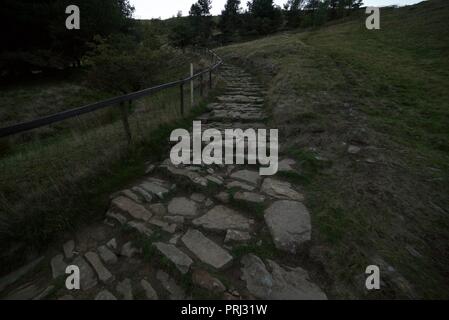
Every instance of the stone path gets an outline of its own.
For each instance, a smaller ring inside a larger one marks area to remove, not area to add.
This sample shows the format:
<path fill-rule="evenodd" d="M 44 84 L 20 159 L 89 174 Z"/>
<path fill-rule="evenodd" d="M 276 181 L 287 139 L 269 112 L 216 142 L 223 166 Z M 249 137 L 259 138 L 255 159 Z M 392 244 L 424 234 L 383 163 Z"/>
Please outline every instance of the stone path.
<path fill-rule="evenodd" d="M 0 296 L 4 298 L 23 299 L 94 299 L 98 300 L 135 299 L 190 299 L 207 298 L 230 299 L 326 299 L 326 295 L 310 278 L 309 273 L 298 265 L 294 256 L 307 250 L 306 244 L 311 238 L 310 214 L 302 202 L 305 197 L 296 187 L 278 177 L 261 177 L 257 165 L 174 166 L 167 160 L 159 164 L 152 164 L 140 182 L 111 196 L 111 204 L 103 222 L 82 230 L 45 259 L 41 258 L 0 279 Z M 222 70 L 222 75 L 227 84 L 226 92 L 207 108 L 208 112 L 198 118 L 202 123 L 203 129 L 266 128 L 267 115 L 264 109 L 264 89 L 248 73 L 226 64 Z M 69 291 L 65 286 L 65 270 L 67 265 L 78 265 L 81 273 L 81 290 Z M 292 159 L 281 159 L 280 170 L 294 173 L 298 166 Z"/>

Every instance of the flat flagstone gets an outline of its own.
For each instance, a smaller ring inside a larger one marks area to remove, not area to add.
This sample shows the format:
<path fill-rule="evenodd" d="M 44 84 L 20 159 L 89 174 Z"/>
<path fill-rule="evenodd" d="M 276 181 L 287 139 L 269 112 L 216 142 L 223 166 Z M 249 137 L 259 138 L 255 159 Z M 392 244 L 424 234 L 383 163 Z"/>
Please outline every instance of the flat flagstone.
<path fill-rule="evenodd" d="M 185 293 L 183 289 L 176 283 L 174 279 L 170 277 L 167 273 L 161 270 L 157 270 L 156 277 L 164 288 L 170 293 L 170 299 L 173 300 L 184 300 L 185 298 Z"/>
<path fill-rule="evenodd" d="M 101 261 L 99 255 L 93 252 L 86 252 L 85 257 L 89 262 L 97 273 L 99 280 L 105 283 L 114 279 L 113 275 L 106 268 Z"/>
<path fill-rule="evenodd" d="M 171 261 L 182 274 L 186 274 L 189 270 L 191 265 L 192 265 L 193 261 L 189 256 L 180 250 L 175 246 L 170 244 L 166 244 L 161 242 L 160 242 L 153 244 L 165 257 Z"/>
<path fill-rule="evenodd" d="M 93 269 L 92 268 L 82 257 L 78 256 L 73 262 L 73 265 L 77 266 L 80 270 L 80 286 L 83 291 L 88 290 L 96 286 L 98 282 L 97 278 Z"/>
<path fill-rule="evenodd" d="M 188 217 L 195 216 L 198 214 L 198 210 L 196 202 L 192 200 L 188 199 L 184 197 L 176 197 L 178 198 L 174 198 L 169 202 L 168 207 L 168 213 L 172 215 L 186 216 Z"/>
<path fill-rule="evenodd" d="M 150 300 L 158 300 L 159 298 L 157 293 L 152 286 L 147 280 L 143 279 L 142 279 L 140 283 L 145 292 L 146 298 Z"/>
<path fill-rule="evenodd" d="M 235 172 L 231 174 L 231 178 L 244 181 L 253 185 L 257 185 L 260 181 L 261 177 L 257 171 L 245 170 L 241 170 Z"/>
<path fill-rule="evenodd" d="M 135 221 L 131 221 L 127 223 L 128 226 L 133 229 L 145 236 L 147 236 L 149 237 L 153 235 L 153 231 L 150 229 L 144 224 L 140 222 Z"/>
<path fill-rule="evenodd" d="M 299 245 L 311 239 L 311 228 L 310 215 L 306 207 L 302 203 L 288 200 L 281 200 L 273 203 L 269 208 L 265 210 L 264 218 L 271 234 L 275 245 L 280 250 L 295 253 Z"/>
<path fill-rule="evenodd" d="M 103 261 L 107 264 L 113 264 L 117 263 L 118 259 L 116 255 L 106 246 L 101 246 L 97 248 L 97 250 L 98 252 Z"/>
<path fill-rule="evenodd" d="M 136 193 L 137 194 L 145 200 L 145 202 L 146 202 L 150 203 L 153 199 L 153 196 L 148 192 L 142 188 L 138 186 L 136 186 L 131 189 L 134 193 Z"/>
<path fill-rule="evenodd" d="M 122 214 L 109 210 L 106 214 L 106 216 L 117 221 L 118 222 L 123 225 L 124 224 L 127 222 L 127 218 L 122 215 Z"/>
<path fill-rule="evenodd" d="M 196 230 L 191 229 L 186 232 L 186 234 L 182 237 L 182 241 L 187 248 L 200 260 L 205 263 L 217 269 L 221 269 L 222 268 L 232 261 L 232 257 L 226 250 L 222 248 L 214 242 L 209 239 L 200 232 Z"/>
<path fill-rule="evenodd" d="M 228 230 L 226 234 L 224 242 L 226 243 L 233 242 L 243 242 L 247 241 L 251 239 L 251 235 L 248 232 L 236 230 Z"/>
<path fill-rule="evenodd" d="M 95 298 L 95 300 L 117 300 L 117 299 L 112 293 L 107 290 L 102 290 L 104 291 L 99 292 Z"/>
<path fill-rule="evenodd" d="M 249 292 L 257 298 L 261 299 L 276 300 L 323 300 L 327 299 L 326 294 L 315 284 L 311 281 L 306 271 L 300 267 L 284 269 L 272 260 L 267 261 L 271 273 L 262 260 L 258 257 L 252 254 L 248 254 L 241 259 L 242 267 L 242 280 L 246 282 L 246 286 Z"/>
<path fill-rule="evenodd" d="M 167 196 L 170 191 L 168 186 L 164 186 L 161 181 L 161 183 L 160 183 L 156 180 L 149 180 L 140 184 L 139 187 L 140 187 L 151 194 L 156 196 L 162 199 L 166 196 Z"/>
<path fill-rule="evenodd" d="M 258 204 L 262 203 L 266 200 L 265 196 L 256 193 L 248 192 L 239 192 L 235 193 L 234 200 L 248 202 Z"/>
<path fill-rule="evenodd" d="M 253 186 L 248 185 L 248 184 L 237 181 L 232 181 L 228 183 L 227 182 L 226 187 L 227 189 L 231 189 L 236 188 L 243 189 L 249 191 L 254 191 L 255 189 L 255 187 Z"/>
<path fill-rule="evenodd" d="M 116 287 L 116 291 L 122 296 L 124 300 L 133 300 L 134 296 L 133 295 L 133 291 L 131 281 L 129 278 L 127 278 L 120 282 L 119 281 Z"/>
<path fill-rule="evenodd" d="M 133 201 L 137 203 L 142 203 L 142 202 L 140 198 L 137 194 L 132 191 L 128 189 L 121 191 L 120 194 L 126 197 L 127 197 Z"/>
<path fill-rule="evenodd" d="M 202 203 L 203 202 L 206 200 L 206 196 L 204 194 L 198 193 L 193 193 L 190 197 L 191 200 Z"/>
<path fill-rule="evenodd" d="M 222 231 L 230 229 L 241 230 L 246 231 L 250 229 L 254 221 L 243 216 L 238 213 L 234 210 L 229 208 L 222 205 L 219 205 L 214 207 L 205 214 L 197 219 L 193 220 L 193 224 L 196 226 L 200 226 L 208 230 L 217 231 Z"/>
<path fill-rule="evenodd" d="M 287 182 L 271 178 L 266 178 L 263 182 L 261 187 L 261 191 L 272 197 L 280 199 L 286 199 L 300 201 L 304 201 L 304 195 L 294 190 L 291 184 Z"/>
<path fill-rule="evenodd" d="M 149 224 L 156 226 L 160 228 L 164 231 L 172 234 L 176 232 L 177 226 L 175 223 L 170 224 L 157 218 L 152 218 L 149 222 Z"/>
<path fill-rule="evenodd" d="M 119 196 L 112 201 L 112 205 L 116 208 L 128 214 L 132 217 L 140 220 L 147 221 L 152 217 L 152 213 L 146 209 L 146 208 L 139 204 L 133 201 L 128 198 L 123 196 Z"/>

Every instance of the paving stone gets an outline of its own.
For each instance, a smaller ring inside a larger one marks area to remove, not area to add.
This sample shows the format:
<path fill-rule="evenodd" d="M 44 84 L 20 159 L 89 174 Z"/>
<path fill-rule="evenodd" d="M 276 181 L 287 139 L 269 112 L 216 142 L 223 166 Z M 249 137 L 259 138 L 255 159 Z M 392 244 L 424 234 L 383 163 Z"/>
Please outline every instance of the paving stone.
<path fill-rule="evenodd" d="M 256 188 L 253 186 L 248 185 L 248 184 L 237 181 L 233 181 L 226 184 L 226 188 L 229 189 L 237 188 L 242 189 L 249 191 L 254 191 Z"/>
<path fill-rule="evenodd" d="M 182 274 L 186 274 L 189 270 L 193 262 L 191 258 L 186 254 L 173 245 L 159 242 L 154 244 L 154 245 L 165 257 L 171 261 Z"/>
<path fill-rule="evenodd" d="M 58 300 L 74 300 L 74 297 L 71 295 L 66 295 L 59 297 Z"/>
<path fill-rule="evenodd" d="M 180 233 L 178 234 L 176 234 L 170 238 L 169 243 L 173 245 L 177 245 L 180 238 L 181 238 L 182 234 Z"/>
<path fill-rule="evenodd" d="M 51 264 L 53 280 L 63 275 L 65 275 L 65 272 L 67 265 L 64 261 L 64 257 L 62 254 L 58 254 L 51 259 Z"/>
<path fill-rule="evenodd" d="M 163 218 L 169 222 L 177 224 L 182 224 L 180 225 L 184 224 L 185 220 L 186 219 L 182 216 L 166 216 Z"/>
<path fill-rule="evenodd" d="M 304 201 L 304 196 L 293 189 L 291 184 L 287 182 L 271 178 L 266 178 L 263 182 L 261 189 L 261 191 L 272 197 L 280 199 L 286 199 L 300 201 Z"/>
<path fill-rule="evenodd" d="M 207 179 L 206 179 L 199 174 L 200 173 L 190 171 L 185 169 L 177 168 L 171 165 L 169 165 L 165 167 L 167 168 L 167 169 L 172 175 L 187 179 L 187 180 L 191 182 L 195 185 L 199 187 L 203 188 L 207 187 Z"/>
<path fill-rule="evenodd" d="M 75 248 L 75 244 L 74 240 L 69 240 L 63 244 L 63 250 L 66 258 L 68 259 L 72 259 L 73 257 L 74 250 Z"/>
<path fill-rule="evenodd" d="M 226 207 L 222 205 L 219 205 L 214 207 L 205 214 L 197 219 L 193 220 L 193 224 L 196 226 L 200 226 L 208 230 L 215 231 L 222 231 L 230 229 L 241 230 L 246 231 L 250 229 L 254 221 L 243 216 L 238 213 L 234 210 Z"/>
<path fill-rule="evenodd" d="M 156 291 L 154 289 L 149 282 L 144 279 L 140 283 L 145 292 L 147 299 L 152 300 L 158 300 L 159 298 Z"/>
<path fill-rule="evenodd" d="M 113 238 L 109 241 L 108 241 L 106 245 L 112 250 L 115 252 L 117 249 L 118 248 L 116 239 L 114 238 Z"/>
<path fill-rule="evenodd" d="M 122 246 L 121 253 L 121 255 L 129 258 L 133 257 L 135 254 L 139 253 L 139 250 L 134 247 L 133 246 L 131 241 L 130 241 L 126 243 Z"/>
<path fill-rule="evenodd" d="M 260 181 L 261 177 L 257 171 L 244 170 L 240 170 L 235 172 L 231 174 L 231 178 L 244 181 L 253 185 L 257 185 Z"/>
<path fill-rule="evenodd" d="M 223 203 L 229 203 L 230 199 L 230 194 L 227 192 L 221 192 L 214 196 L 215 198 L 216 199 Z"/>
<path fill-rule="evenodd" d="M 154 215 L 159 216 L 164 216 L 167 214 L 167 210 L 164 205 L 165 204 L 160 203 L 156 203 L 148 206 L 149 209 Z"/>
<path fill-rule="evenodd" d="M 103 290 L 96 295 L 95 300 L 117 300 L 117 298 L 111 293 L 107 290 Z"/>
<path fill-rule="evenodd" d="M 198 193 L 193 193 L 190 198 L 191 200 L 202 203 L 203 202 L 206 200 L 206 196 L 204 194 Z"/>
<path fill-rule="evenodd" d="M 353 154 L 358 154 L 361 150 L 361 148 L 357 146 L 351 145 L 349 145 L 348 148 L 348 153 Z"/>
<path fill-rule="evenodd" d="M 215 184 L 219 186 L 223 185 L 224 182 L 222 178 L 214 175 L 207 175 L 205 178 L 210 182 Z"/>
<path fill-rule="evenodd" d="M 106 215 L 108 217 L 113 219 L 117 221 L 121 224 L 123 225 L 124 224 L 127 222 L 127 218 L 122 215 L 122 214 L 109 210 Z"/>
<path fill-rule="evenodd" d="M 94 271 L 91 267 L 82 257 L 79 256 L 74 259 L 73 265 L 77 266 L 80 270 L 80 285 L 81 289 L 85 291 L 90 289 L 96 286 L 98 282 Z"/>
<path fill-rule="evenodd" d="M 153 231 L 147 227 L 146 227 L 144 223 L 139 222 L 135 221 L 131 221 L 127 223 L 128 226 L 143 235 L 149 237 L 153 235 Z"/>
<path fill-rule="evenodd" d="M 273 203 L 269 208 L 265 210 L 264 218 L 266 223 L 273 238 L 276 248 L 293 253 L 295 253 L 299 245 L 311 239 L 311 228 L 310 215 L 306 207 L 302 203 L 288 200 L 281 200 Z"/>
<path fill-rule="evenodd" d="M 120 194 L 126 197 L 127 197 L 133 201 L 137 203 L 142 203 L 142 202 L 140 198 L 137 194 L 132 191 L 128 189 L 121 191 Z"/>
<path fill-rule="evenodd" d="M 210 291 L 214 293 L 220 293 L 225 292 L 226 288 L 220 280 L 214 277 L 206 271 L 202 270 L 195 270 L 192 274 L 192 280 L 193 284 L 206 290 Z"/>
<path fill-rule="evenodd" d="M 186 234 L 182 237 L 182 241 L 187 248 L 199 259 L 203 262 L 217 269 L 223 268 L 233 260 L 232 256 L 228 252 L 212 241 L 206 237 L 200 232 L 196 230 L 191 229 L 186 232 Z"/>
<path fill-rule="evenodd" d="M 174 198 L 169 202 L 168 207 L 168 213 L 172 215 L 186 216 L 189 217 L 195 216 L 198 214 L 198 210 L 197 205 L 193 200 L 190 200 L 184 197 L 176 197 L 178 198 Z"/>
<path fill-rule="evenodd" d="M 114 277 L 113 276 L 109 271 L 103 264 L 101 261 L 99 255 L 94 252 L 87 252 L 84 256 L 92 266 L 96 272 L 99 279 L 101 281 L 106 284 L 108 281 L 112 281 Z"/>
<path fill-rule="evenodd" d="M 147 221 L 152 217 L 152 213 L 146 209 L 146 208 L 139 204 L 133 201 L 126 197 L 121 196 L 116 198 L 112 201 L 112 205 L 122 211 L 127 213 L 128 214 L 132 217 L 140 220 Z"/>
<path fill-rule="evenodd" d="M 116 255 L 111 250 L 106 247 L 108 246 L 101 246 L 97 249 L 100 256 L 106 264 L 113 264 L 117 263 L 118 259 Z"/>
<path fill-rule="evenodd" d="M 169 194 L 170 190 L 174 187 L 167 182 L 166 181 L 154 178 L 149 178 L 141 184 L 139 186 L 151 194 L 158 197 L 158 198 L 163 199 Z"/>
<path fill-rule="evenodd" d="M 224 242 L 226 243 L 233 242 L 243 242 L 247 241 L 251 239 L 251 235 L 247 232 L 246 231 L 232 230 L 228 230 L 226 234 Z"/>
<path fill-rule="evenodd" d="M 258 204 L 262 203 L 266 200 L 265 196 L 256 193 L 248 192 L 238 192 L 234 194 L 234 199 L 238 201 L 242 201 L 247 202 Z"/>
<path fill-rule="evenodd" d="M 282 268 L 275 261 L 268 260 L 267 262 L 273 278 L 273 290 L 270 299 L 279 300 L 326 300 L 327 298 L 326 294 L 314 283 L 310 279 L 307 271 L 299 267 L 286 269 Z"/>
<path fill-rule="evenodd" d="M 131 189 L 131 190 L 145 200 L 145 202 L 146 202 L 150 203 L 153 199 L 153 196 L 148 192 L 142 188 L 138 186 L 136 186 Z"/>
<path fill-rule="evenodd" d="M 154 218 L 150 220 L 149 223 L 160 228 L 164 231 L 172 234 L 176 232 L 177 226 L 176 224 L 170 224 L 166 222 L 156 218 Z"/>
<path fill-rule="evenodd" d="M 173 300 L 184 300 L 185 298 L 185 293 L 183 289 L 178 285 L 177 284 L 174 279 L 170 277 L 167 273 L 161 270 L 157 270 L 156 277 L 160 282 L 166 291 L 167 290 L 170 294 L 170 299 Z"/>
<path fill-rule="evenodd" d="M 209 198 L 208 198 L 205 203 L 206 204 L 204 204 L 206 208 L 212 207 L 214 204 L 214 202 Z"/>
<path fill-rule="evenodd" d="M 246 286 L 249 292 L 256 297 L 260 299 L 267 299 L 271 296 L 273 288 L 273 278 L 260 258 L 252 254 L 242 256 L 241 262 L 243 266 L 241 269 L 242 273 L 242 280 L 246 282 Z"/>
<path fill-rule="evenodd" d="M 116 291 L 122 296 L 124 300 L 132 300 L 134 299 L 133 295 L 133 291 L 131 281 L 129 278 L 127 278 L 120 282 L 119 281 L 116 287 Z"/>

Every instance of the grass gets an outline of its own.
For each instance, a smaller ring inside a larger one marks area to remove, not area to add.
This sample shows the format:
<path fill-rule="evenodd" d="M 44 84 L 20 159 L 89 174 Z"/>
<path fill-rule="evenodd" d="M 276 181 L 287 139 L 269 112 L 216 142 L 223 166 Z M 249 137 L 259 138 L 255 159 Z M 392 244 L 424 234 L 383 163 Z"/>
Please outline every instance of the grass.
<path fill-rule="evenodd" d="M 327 278 L 331 279 L 329 296 L 340 298 L 447 298 L 449 290 L 447 273 L 449 241 L 447 234 L 449 226 L 447 201 L 449 170 L 449 59 L 449 29 L 447 23 L 449 16 L 449 5 L 447 1 L 436 0 L 398 9 L 381 9 L 381 31 L 365 30 L 365 14 L 361 12 L 317 30 L 288 32 L 245 43 L 228 46 L 217 50 L 221 56 L 240 63 L 266 82 L 269 88 L 268 100 L 273 117 L 270 126 L 280 129 L 281 148 L 285 154 L 298 160 L 301 168 L 300 176 L 286 176 L 290 181 L 303 185 L 312 218 L 314 248 L 311 252 L 312 258 L 322 264 Z M 367 265 L 378 263 L 379 259 L 385 263 L 381 267 L 385 289 L 376 293 L 366 293 L 360 280 Z M 363 148 L 359 154 L 349 154 L 346 149 L 351 144 Z M 396 270 L 392 273 L 386 270 L 391 266 Z M 419 254 L 412 254 L 409 248 L 415 249 Z"/>
<path fill-rule="evenodd" d="M 128 146 L 120 116 L 112 117 L 113 121 L 101 122 L 102 115 L 90 115 L 70 120 L 65 129 L 47 138 L 38 139 L 16 146 L 0 158 L 0 230 L 1 248 L 6 251 L 14 243 L 20 243 L 25 251 L 38 250 L 67 230 L 72 230 L 85 223 L 91 222 L 101 218 L 108 207 L 110 194 L 123 188 L 127 184 L 144 174 L 146 161 L 158 161 L 167 156 L 168 138 L 173 128 L 190 128 L 192 119 L 204 109 L 206 100 L 199 97 L 196 89 L 196 105 L 191 107 L 188 98 L 185 106 L 186 116 L 181 117 L 179 103 L 179 88 L 174 88 L 140 100 L 133 104 L 129 121 L 133 138 L 132 144 Z M 7 272 L 23 262 L 25 252 L 17 252 L 10 257 L 2 257 L 4 261 L 11 260 L 9 264 L 2 264 L 1 272 Z M 208 94 L 212 98 L 220 89 L 215 89 Z M 186 87 L 185 98 L 189 94 Z"/>

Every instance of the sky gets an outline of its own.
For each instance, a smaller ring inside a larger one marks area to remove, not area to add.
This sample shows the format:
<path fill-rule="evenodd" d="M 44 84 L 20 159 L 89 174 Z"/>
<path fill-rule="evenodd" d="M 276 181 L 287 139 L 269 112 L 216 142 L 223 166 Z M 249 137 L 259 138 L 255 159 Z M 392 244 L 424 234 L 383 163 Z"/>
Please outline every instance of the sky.
<path fill-rule="evenodd" d="M 197 0 L 130 0 L 131 4 L 136 8 L 134 17 L 139 19 L 162 18 L 162 19 L 169 18 L 176 15 L 180 9 L 184 15 L 187 15 L 191 5 Z M 367 6 L 376 6 L 399 5 L 408 5 L 420 2 L 423 0 L 364 0 L 364 4 Z M 224 7 L 226 0 L 212 0 L 212 13 L 215 15 L 221 13 Z M 274 0 L 275 3 L 281 6 L 288 0 Z M 242 4 L 246 7 L 247 0 L 242 0 Z"/>

